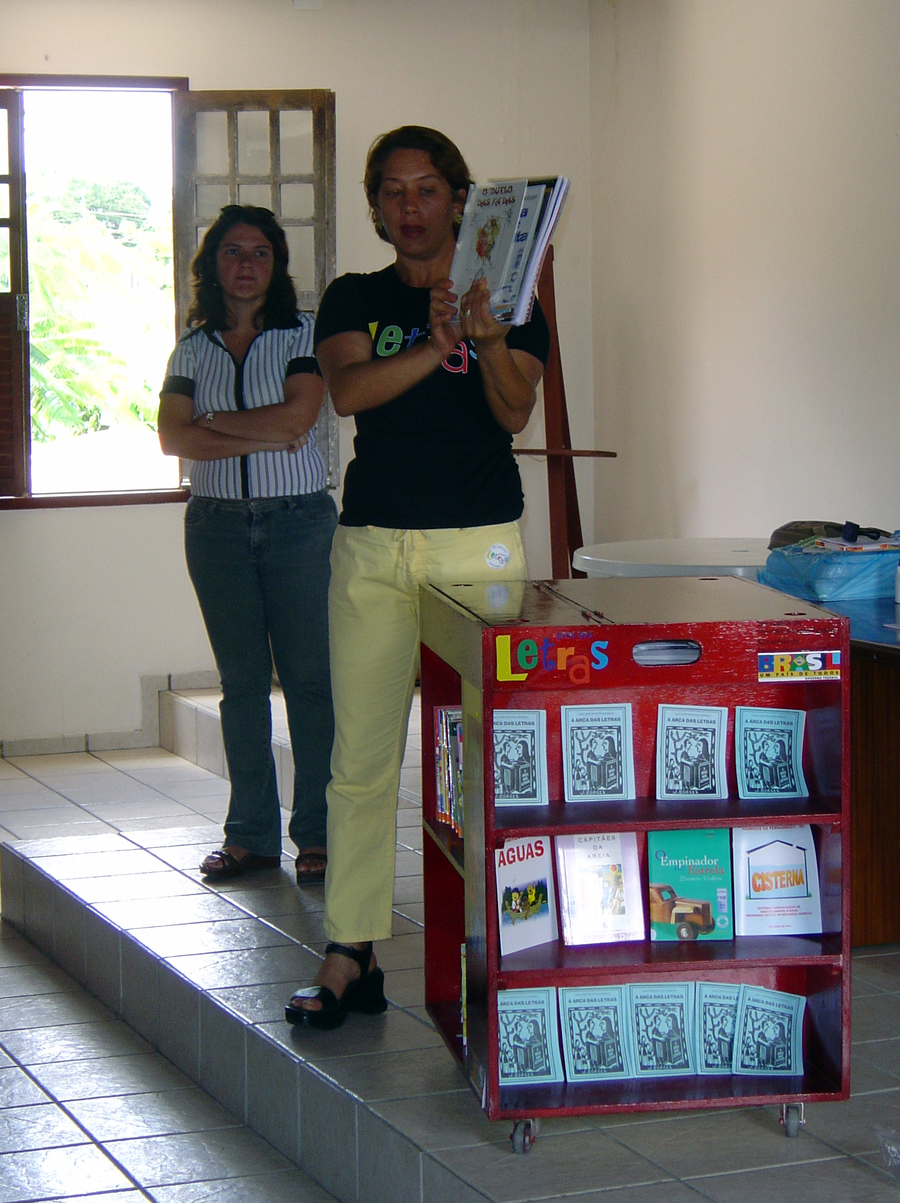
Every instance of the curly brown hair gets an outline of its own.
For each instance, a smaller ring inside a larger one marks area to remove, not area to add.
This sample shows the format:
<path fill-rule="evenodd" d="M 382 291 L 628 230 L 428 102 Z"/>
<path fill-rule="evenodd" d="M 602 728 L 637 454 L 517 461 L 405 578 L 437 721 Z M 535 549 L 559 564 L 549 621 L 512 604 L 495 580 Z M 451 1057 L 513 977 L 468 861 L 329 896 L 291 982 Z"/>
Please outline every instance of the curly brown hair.
<path fill-rule="evenodd" d="M 427 153 L 433 166 L 445 180 L 455 196 L 461 192 L 465 195 L 473 182 L 469 169 L 459 149 L 447 136 L 432 128 L 414 125 L 406 125 L 383 134 L 372 143 L 367 156 L 364 180 L 364 187 L 373 224 L 381 240 L 389 241 L 378 212 L 377 197 L 382 183 L 386 161 L 395 150 L 418 150 Z"/>
<path fill-rule="evenodd" d="M 187 326 L 209 325 L 219 330 L 228 328 L 225 304 L 217 278 L 216 259 L 219 248 L 226 234 L 237 225 L 246 224 L 259 230 L 271 244 L 274 258 L 273 274 L 258 320 L 261 329 L 288 328 L 297 325 L 297 297 L 293 282 L 288 272 L 288 248 L 284 232 L 271 211 L 261 207 L 246 205 L 227 205 L 221 211 L 215 222 L 207 231 L 191 267 L 194 295 L 187 317 Z"/>

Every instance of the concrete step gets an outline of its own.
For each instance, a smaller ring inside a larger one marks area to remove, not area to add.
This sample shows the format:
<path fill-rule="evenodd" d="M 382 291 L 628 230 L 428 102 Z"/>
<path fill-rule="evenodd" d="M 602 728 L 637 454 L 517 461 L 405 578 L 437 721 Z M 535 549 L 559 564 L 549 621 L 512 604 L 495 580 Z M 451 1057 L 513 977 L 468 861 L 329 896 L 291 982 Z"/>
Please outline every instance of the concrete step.
<path fill-rule="evenodd" d="M 274 870 L 210 887 L 194 868 L 208 845 L 208 832 L 175 829 L 4 844 L 0 849 L 4 919 L 88 989 L 235 1116 L 246 1123 L 337 1198 L 350 1203 L 444 1203 L 490 1198 L 466 1171 L 465 1147 L 498 1139 L 422 1008 L 421 931 L 398 913 L 395 939 L 376 947 L 391 1004 L 385 1016 L 351 1016 L 335 1033 L 292 1029 L 283 1020 L 283 1005 L 295 987 L 312 983 L 324 946 L 321 887 L 298 891 L 287 871 Z M 408 870 L 398 878 L 398 893 L 414 898 L 422 883 Z"/>

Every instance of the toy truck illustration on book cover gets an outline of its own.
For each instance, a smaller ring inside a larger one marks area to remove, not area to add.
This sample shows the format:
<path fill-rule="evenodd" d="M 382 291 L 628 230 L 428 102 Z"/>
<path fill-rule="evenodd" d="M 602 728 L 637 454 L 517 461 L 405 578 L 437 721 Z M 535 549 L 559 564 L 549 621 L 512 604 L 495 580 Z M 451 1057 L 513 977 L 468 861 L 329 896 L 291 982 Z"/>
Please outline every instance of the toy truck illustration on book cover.
<path fill-rule="evenodd" d="M 671 885 L 651 883 L 649 887 L 650 913 L 651 924 L 672 925 L 678 940 L 694 940 L 701 934 L 706 935 L 715 930 L 715 924 L 710 903 L 705 900 L 681 898 Z"/>

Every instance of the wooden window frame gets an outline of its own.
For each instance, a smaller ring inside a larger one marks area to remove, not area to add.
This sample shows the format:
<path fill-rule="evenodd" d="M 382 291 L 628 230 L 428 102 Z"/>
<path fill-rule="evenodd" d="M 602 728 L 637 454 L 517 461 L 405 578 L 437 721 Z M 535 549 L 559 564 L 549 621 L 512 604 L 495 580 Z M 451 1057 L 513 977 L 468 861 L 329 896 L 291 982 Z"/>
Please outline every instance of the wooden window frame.
<path fill-rule="evenodd" d="M 190 91 L 188 78 L 174 77 L 21 75 L 0 74 L 0 95 L 32 89 L 158 90 L 172 93 L 173 123 L 173 229 L 176 330 L 182 329 L 190 295 L 189 270 L 196 248 L 196 231 L 201 223 L 195 213 L 195 146 L 192 118 L 198 111 L 226 110 L 231 132 L 237 111 L 269 109 L 273 148 L 278 111 L 289 108 L 311 110 L 313 126 L 313 169 L 311 177 L 295 177 L 314 184 L 314 218 L 296 223 L 312 225 L 315 230 L 315 295 L 301 295 L 301 304 L 313 308 L 335 273 L 335 162 L 334 93 L 321 89 Z M 21 103 L 15 106 L 16 128 L 10 127 L 10 176 L 0 176 L 0 183 L 10 183 L 10 218 L 0 222 L 11 229 L 11 293 L 0 293 L 0 491 L 0 510 L 92 507 L 183 502 L 189 497 L 189 489 L 31 495 L 30 490 L 30 401 L 27 333 L 15 330 L 16 296 L 27 297 L 26 214 L 23 189 Z M 329 465 L 329 487 L 336 487 L 339 458 L 336 418 L 328 401 L 317 431 Z M 229 203 L 236 203 L 240 177 L 232 170 L 229 180 Z M 280 216 L 278 187 L 273 187 L 273 211 Z M 281 179 L 276 164 L 268 178 L 272 184 Z"/>

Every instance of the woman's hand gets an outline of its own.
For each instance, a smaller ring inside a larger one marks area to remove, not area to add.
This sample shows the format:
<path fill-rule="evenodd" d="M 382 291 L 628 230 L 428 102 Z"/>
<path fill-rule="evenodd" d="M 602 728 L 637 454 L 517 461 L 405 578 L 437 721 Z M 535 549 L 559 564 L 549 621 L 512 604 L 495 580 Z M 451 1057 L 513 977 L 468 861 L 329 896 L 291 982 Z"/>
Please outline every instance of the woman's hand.
<path fill-rule="evenodd" d="M 432 343 L 445 359 L 463 339 L 471 340 L 478 349 L 479 344 L 495 343 L 505 340 L 508 327 L 495 319 L 491 311 L 490 288 L 483 278 L 475 281 L 457 305 L 457 297 L 450 279 L 442 280 L 431 292 L 431 301 L 429 318 Z"/>
<path fill-rule="evenodd" d="M 308 442 L 308 433 L 304 432 L 296 435 L 289 439 L 281 432 L 276 429 L 272 431 L 272 442 L 264 448 L 268 450 L 296 453 Z M 211 425 L 207 423 L 206 414 L 200 414 L 193 418 L 191 424 L 214 433 L 224 434 L 230 438 L 242 438 L 246 437 L 219 429 L 213 430 Z M 220 411 L 213 414 L 213 420 L 218 422 L 219 427 L 231 420 L 224 414 L 230 414 L 234 411 Z M 268 415 L 262 412 L 274 407 L 262 407 L 252 411 L 240 411 L 244 413 L 252 413 L 265 419 Z"/>
<path fill-rule="evenodd" d="M 158 417 L 158 431 L 161 448 L 164 454 L 198 461 L 231 458 L 262 451 L 297 451 L 306 440 L 306 434 L 272 432 L 267 438 L 251 432 L 245 436 L 210 428 L 205 414 L 193 417 L 193 400 L 185 395 L 166 393 L 161 399 Z M 219 411 L 213 416 L 216 423 L 261 412 L 257 410 L 238 413 Z"/>
<path fill-rule="evenodd" d="M 485 279 L 481 278 L 475 281 L 460 302 L 459 320 L 462 337 L 471 339 L 477 345 L 484 342 L 493 342 L 505 339 L 508 327 L 495 319 L 491 310 L 490 299 L 490 289 Z"/>
<path fill-rule="evenodd" d="M 442 362 L 458 344 L 462 336 L 460 317 L 457 313 L 457 294 L 453 291 L 452 281 L 448 278 L 441 281 L 430 292 L 429 323 L 430 332 L 429 343 L 440 356 Z"/>

